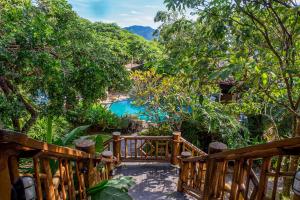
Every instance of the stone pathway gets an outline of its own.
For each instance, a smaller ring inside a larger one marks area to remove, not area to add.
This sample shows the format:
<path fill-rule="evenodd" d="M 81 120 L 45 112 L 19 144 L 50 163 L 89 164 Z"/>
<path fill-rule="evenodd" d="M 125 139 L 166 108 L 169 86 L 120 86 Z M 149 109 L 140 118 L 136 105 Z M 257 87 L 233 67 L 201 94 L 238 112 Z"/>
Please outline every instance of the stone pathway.
<path fill-rule="evenodd" d="M 129 176 L 133 177 L 137 184 L 130 189 L 129 194 L 132 196 L 134 200 L 161 200 L 165 199 L 170 200 L 193 200 L 194 198 L 186 194 L 177 192 L 177 186 L 179 169 L 174 167 L 169 164 L 152 162 L 153 163 L 124 163 L 116 169 L 116 177 L 123 176 Z"/>

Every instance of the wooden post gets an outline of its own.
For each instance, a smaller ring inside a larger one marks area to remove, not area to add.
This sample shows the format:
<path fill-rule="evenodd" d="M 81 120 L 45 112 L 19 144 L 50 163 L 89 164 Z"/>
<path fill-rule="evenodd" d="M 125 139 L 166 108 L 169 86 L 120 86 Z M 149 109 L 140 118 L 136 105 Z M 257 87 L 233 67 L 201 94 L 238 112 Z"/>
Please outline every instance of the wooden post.
<path fill-rule="evenodd" d="M 215 198 L 220 198 L 221 193 L 220 190 L 222 190 L 220 182 L 222 182 L 225 175 L 224 166 L 224 162 L 220 161 L 216 162 L 216 160 L 212 159 L 210 159 L 209 155 L 225 151 L 228 147 L 224 144 L 219 142 L 214 142 L 209 144 L 207 167 L 204 189 L 204 200 L 207 200 Z"/>
<path fill-rule="evenodd" d="M 173 135 L 173 148 L 172 153 L 171 164 L 174 165 L 178 165 L 179 163 L 178 157 L 180 154 L 180 144 L 181 132 L 174 132 Z"/>
<path fill-rule="evenodd" d="M 90 154 L 95 154 L 95 142 L 93 140 L 89 140 L 90 139 L 86 140 L 78 140 L 75 144 L 76 149 L 83 151 Z"/>
<path fill-rule="evenodd" d="M 94 163 L 92 159 L 88 159 L 90 160 L 84 162 L 84 167 L 88 168 L 87 169 L 87 174 L 85 177 L 85 182 L 87 187 L 89 187 L 93 186 L 96 180 L 96 177 L 94 167 Z M 93 155 L 95 154 L 95 142 L 92 140 L 78 140 L 75 144 L 76 149 L 80 150 Z"/>
<path fill-rule="evenodd" d="M 268 180 L 267 174 L 269 170 L 271 162 L 271 158 L 264 158 L 263 161 L 261 168 L 260 175 L 259 185 L 258 188 L 257 199 L 265 199 L 266 195 L 266 192 Z"/>
<path fill-rule="evenodd" d="M 188 174 L 189 164 L 188 162 L 184 162 L 183 160 L 192 156 L 193 155 L 189 152 L 182 152 L 181 155 L 180 160 L 180 164 L 179 175 L 177 191 L 179 192 L 183 192 L 183 184 L 187 182 Z"/>
<path fill-rule="evenodd" d="M 103 158 L 105 158 L 105 161 L 108 172 L 108 177 L 110 180 L 113 176 L 113 171 L 114 167 L 113 160 L 114 162 L 113 157 L 113 153 L 110 151 L 104 151 L 102 154 Z"/>
<path fill-rule="evenodd" d="M 5 151 L 1 151 L 3 150 L 1 148 L 0 155 L 0 178 L 1 182 L 0 187 L 0 193 L 1 199 L 7 199 L 7 200 L 11 199 L 11 188 L 10 175 L 8 161 L 8 157 Z"/>
<path fill-rule="evenodd" d="M 40 176 L 40 160 L 36 157 L 33 158 L 34 166 L 34 173 L 35 177 L 34 175 L 36 182 L 36 187 L 37 199 L 39 200 L 43 200 L 43 196 L 41 183 Z"/>
<path fill-rule="evenodd" d="M 121 141 L 120 137 L 121 133 L 119 132 L 114 132 L 113 135 L 113 155 L 117 160 L 118 165 L 121 161 Z"/>
<path fill-rule="evenodd" d="M 52 175 L 49 161 L 48 159 L 43 159 L 42 162 L 42 166 L 43 164 L 44 171 L 46 175 L 45 184 L 46 188 L 45 192 L 46 190 L 46 198 L 47 200 L 51 200 L 55 199 L 55 188 L 54 188 Z"/>
<path fill-rule="evenodd" d="M 16 155 L 9 157 L 8 162 L 9 163 L 10 175 L 11 183 L 14 183 L 18 181 L 20 177 L 19 176 L 19 163 L 18 159 Z"/>

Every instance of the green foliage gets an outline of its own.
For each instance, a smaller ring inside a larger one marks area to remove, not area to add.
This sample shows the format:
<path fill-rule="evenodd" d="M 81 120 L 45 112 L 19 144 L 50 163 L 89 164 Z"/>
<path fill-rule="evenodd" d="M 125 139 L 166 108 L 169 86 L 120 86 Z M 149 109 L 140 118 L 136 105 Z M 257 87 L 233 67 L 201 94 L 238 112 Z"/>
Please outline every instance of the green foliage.
<path fill-rule="evenodd" d="M 91 199 L 94 200 L 103 200 L 101 199 L 110 200 L 132 200 L 132 198 L 125 192 L 117 188 L 109 186 L 108 185 L 105 189 L 101 190 L 102 191 L 91 195 Z"/>
<path fill-rule="evenodd" d="M 86 126 L 81 126 L 77 127 L 71 131 L 69 133 L 65 134 L 63 138 L 58 138 L 55 143 L 60 145 L 65 146 L 69 144 L 70 144 L 84 132 L 82 131 L 86 131 L 90 126 L 91 125 L 84 125 Z"/>
<path fill-rule="evenodd" d="M 168 48 L 166 62 L 176 72 L 183 70 L 196 80 L 200 78 L 203 85 L 211 84 L 230 79 L 236 82 L 234 91 L 241 93 L 250 93 L 245 97 L 259 104 L 269 103 L 268 108 L 276 106 L 280 107 L 295 117 L 299 117 L 300 98 L 299 94 L 300 88 L 298 74 L 299 74 L 300 50 L 299 36 L 300 38 L 299 5 L 290 1 L 257 1 L 221 0 L 203 1 L 185 0 L 181 1 L 175 0 L 164 0 L 170 12 L 159 12 L 156 18 L 163 23 L 160 28 L 160 42 Z M 189 8 L 198 18 L 194 21 L 186 19 L 183 15 L 177 14 Z M 168 67 L 164 72 L 170 73 Z"/>
<path fill-rule="evenodd" d="M 172 127 L 167 123 L 162 123 L 164 124 L 160 124 L 158 127 L 154 126 L 150 126 L 146 131 L 142 132 L 141 131 L 141 135 L 150 136 L 168 136 L 172 135 L 173 131 L 172 132 Z"/>
<path fill-rule="evenodd" d="M 149 110 L 148 115 L 153 115 L 152 118 L 159 118 L 161 112 L 167 113 L 167 118 L 160 124 L 158 128 L 151 128 L 143 134 L 154 135 L 167 134 L 175 130 L 181 130 L 185 136 L 198 146 L 206 148 L 209 142 L 217 139 L 226 143 L 233 148 L 247 145 L 250 140 L 247 128 L 240 123 L 236 118 L 239 114 L 241 110 L 235 110 L 236 104 L 230 105 L 226 105 L 209 100 L 212 94 L 220 89 L 213 86 L 207 86 L 199 87 L 199 80 L 190 80 L 188 74 L 179 72 L 175 75 L 169 75 L 159 74 L 156 70 L 152 69 L 144 72 L 136 72 L 132 73 L 133 80 L 135 81 L 133 89 L 131 93 L 136 103 L 142 105 L 147 105 Z M 208 140 L 202 140 L 206 138 Z M 149 111 L 154 110 L 154 112 Z"/>
<path fill-rule="evenodd" d="M 47 120 L 44 116 L 43 118 L 39 118 L 35 124 L 30 130 L 28 133 L 28 136 L 32 138 L 46 142 L 47 138 L 46 139 L 47 131 Z M 64 136 L 71 128 L 70 124 L 68 123 L 64 117 L 58 117 L 53 118 L 53 128 L 52 133 L 53 133 L 52 138 L 53 140 L 51 141 L 55 141 Z"/>
<path fill-rule="evenodd" d="M 119 178 L 110 180 L 105 180 L 87 190 L 87 194 L 90 195 L 92 200 L 99 200 L 103 199 L 112 200 L 118 200 L 120 199 L 125 200 L 129 200 L 133 199 L 127 194 L 129 188 L 135 184 L 132 178 L 130 177 L 123 177 Z"/>
<path fill-rule="evenodd" d="M 104 149 L 104 143 L 103 139 L 101 135 L 98 135 L 95 139 L 96 152 L 100 152 L 99 153 L 103 151 Z"/>
<path fill-rule="evenodd" d="M 242 146 L 251 143 L 258 143 L 299 134 L 294 132 L 295 118 L 299 117 L 300 99 L 300 84 L 298 79 L 300 59 L 299 5 L 290 1 L 244 1 L 214 0 L 210 1 L 196 0 L 164 0 L 169 11 L 158 12 L 155 21 L 163 23 L 158 30 L 160 34 L 158 41 L 164 46 L 164 55 L 149 72 L 136 72 L 133 76 L 135 81 L 133 94 L 139 104 L 148 104 L 152 109 L 163 110 L 171 117 L 167 120 L 172 126 L 185 132 L 185 137 L 190 138 L 196 145 L 203 146 L 203 137 L 209 140 L 222 140 L 232 147 Z M 229 92 L 237 95 L 237 100 L 227 104 L 210 101 L 211 97 L 216 97 L 223 92 L 219 85 L 230 81 L 233 85 Z M 193 20 L 187 19 L 184 14 L 190 9 L 197 19 Z M 239 123 L 237 119 L 242 114 L 248 116 L 248 122 Z M 253 123 L 251 116 L 262 116 L 261 121 Z M 245 127 L 249 128 L 250 132 Z"/>
<path fill-rule="evenodd" d="M 104 130 L 118 128 L 120 119 L 115 115 L 108 110 L 103 106 L 100 104 L 94 104 L 85 108 L 83 105 L 81 105 L 72 110 L 67 113 L 67 118 L 72 124 L 77 125 L 90 124 L 98 129 L 103 131 Z"/>
<path fill-rule="evenodd" d="M 35 123 L 37 118 L 62 116 L 68 111 L 82 103 L 86 105 L 92 104 L 105 97 L 107 91 L 126 91 L 130 85 L 129 74 L 123 65 L 132 61 L 140 63 L 152 62 L 159 55 L 160 49 L 157 43 L 147 41 L 121 28 L 114 24 L 94 23 L 79 17 L 72 9 L 71 5 L 65 0 L 40 0 L 34 1 L 26 0 L 6 1 L 0 0 L 0 22 L 1 26 L 0 49 L 0 97 L 1 123 L 4 127 L 27 133 Z M 49 129 L 48 139 L 51 140 L 51 125 Z"/>

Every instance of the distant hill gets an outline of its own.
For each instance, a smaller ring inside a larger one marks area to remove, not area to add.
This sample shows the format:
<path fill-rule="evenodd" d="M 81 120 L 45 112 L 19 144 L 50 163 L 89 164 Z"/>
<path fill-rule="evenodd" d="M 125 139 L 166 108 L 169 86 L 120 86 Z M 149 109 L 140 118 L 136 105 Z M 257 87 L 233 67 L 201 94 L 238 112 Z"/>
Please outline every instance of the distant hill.
<path fill-rule="evenodd" d="M 153 36 L 154 31 L 156 30 L 148 26 L 143 26 L 133 25 L 135 26 L 125 27 L 124 29 L 141 36 L 148 40 L 152 40 L 156 37 Z"/>

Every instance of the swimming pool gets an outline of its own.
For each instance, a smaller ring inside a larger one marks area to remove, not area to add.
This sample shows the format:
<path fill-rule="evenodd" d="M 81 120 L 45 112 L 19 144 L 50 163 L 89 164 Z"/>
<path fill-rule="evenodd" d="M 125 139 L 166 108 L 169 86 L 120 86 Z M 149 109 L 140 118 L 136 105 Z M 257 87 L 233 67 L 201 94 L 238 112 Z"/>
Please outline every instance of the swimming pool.
<path fill-rule="evenodd" d="M 136 116 L 140 119 L 142 120 L 155 122 L 157 120 L 155 120 L 146 114 L 148 112 L 146 106 L 138 106 L 134 105 L 132 100 L 131 99 L 127 99 L 125 100 L 113 102 L 109 107 L 109 110 L 118 116 L 121 117 L 128 115 L 132 115 Z M 163 113 L 159 113 L 159 121 L 163 121 L 166 117 L 167 115 Z"/>

